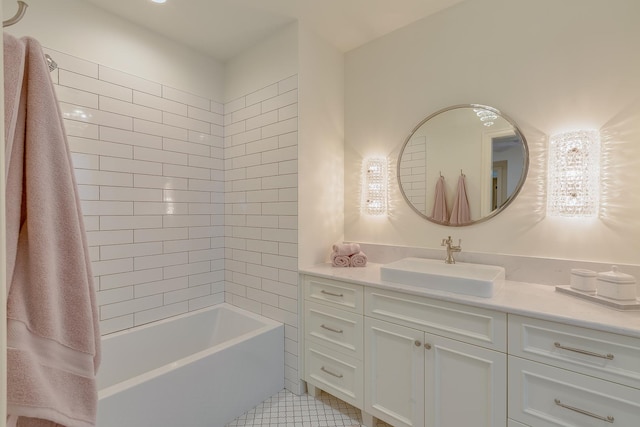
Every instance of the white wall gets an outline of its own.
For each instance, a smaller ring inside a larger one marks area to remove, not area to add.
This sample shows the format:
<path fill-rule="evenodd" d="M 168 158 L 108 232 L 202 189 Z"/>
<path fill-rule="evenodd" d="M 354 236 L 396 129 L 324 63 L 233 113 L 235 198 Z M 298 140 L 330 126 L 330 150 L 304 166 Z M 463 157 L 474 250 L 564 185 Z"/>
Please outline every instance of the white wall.
<path fill-rule="evenodd" d="M 299 36 L 300 76 L 299 183 L 299 242 L 299 267 L 309 266 L 327 261 L 333 244 L 342 241 L 344 222 L 344 153 L 344 55 L 328 43 L 301 25 Z"/>
<path fill-rule="evenodd" d="M 225 102 L 233 101 L 259 89 L 266 87 L 273 83 L 298 73 L 298 24 L 294 23 L 285 26 L 255 46 L 226 62 L 224 68 L 224 98 Z"/>
<path fill-rule="evenodd" d="M 139 27 L 100 9 L 85 1 L 77 0 L 28 0 L 29 7 L 25 16 L 21 22 L 7 29 L 13 36 L 34 36 L 44 46 L 150 80 L 221 102 L 223 98 L 222 65 L 216 61 L 175 42 Z M 3 9 L 6 16 L 12 16 L 16 9 L 16 0 L 3 0 Z"/>
<path fill-rule="evenodd" d="M 640 57 L 637 53 L 640 30 L 635 18 L 640 15 L 640 3 L 634 0 L 603 2 L 596 0 L 536 1 L 477 0 L 468 1 L 374 41 L 346 54 L 345 101 L 345 236 L 346 240 L 432 248 L 438 248 L 441 238 L 449 234 L 462 239 L 466 251 L 637 264 L 640 247 L 640 101 Z M 357 174 L 362 157 L 374 154 L 386 154 L 395 162 L 401 145 L 408 133 L 421 119 L 443 107 L 462 103 L 479 103 L 496 107 L 512 118 L 523 130 L 531 151 L 530 169 L 524 188 L 514 203 L 498 216 L 484 223 L 468 227 L 450 229 L 422 220 L 405 205 L 392 176 L 392 210 L 385 220 L 360 216 L 357 204 Z M 584 220 L 545 217 L 545 146 L 548 135 L 579 128 L 601 128 L 605 143 L 605 165 L 603 173 L 604 207 L 601 219 Z"/>
<path fill-rule="evenodd" d="M 300 108 L 299 124 L 298 193 L 299 229 L 298 236 L 298 267 L 304 267 L 328 261 L 332 244 L 343 242 L 344 227 L 344 55 L 305 26 L 300 23 L 298 44 L 300 75 L 299 73 Z M 303 376 L 301 358 L 297 361 L 298 379 Z M 299 381 L 294 391 L 303 392 L 302 385 Z M 304 349 L 298 346 L 298 352 L 302 353 Z M 298 298 L 302 298 L 302 293 L 299 289 Z M 301 307 L 300 300 L 297 307 Z"/>

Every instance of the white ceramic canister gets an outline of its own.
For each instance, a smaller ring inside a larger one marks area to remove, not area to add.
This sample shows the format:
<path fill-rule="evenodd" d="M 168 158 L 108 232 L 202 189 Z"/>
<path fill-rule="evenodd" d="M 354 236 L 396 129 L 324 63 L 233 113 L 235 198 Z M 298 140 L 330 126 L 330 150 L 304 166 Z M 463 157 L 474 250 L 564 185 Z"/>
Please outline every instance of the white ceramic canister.
<path fill-rule="evenodd" d="M 588 293 L 595 293 L 597 288 L 596 280 L 597 274 L 595 271 L 583 269 L 571 269 L 570 282 L 570 287 L 573 289 Z"/>
<path fill-rule="evenodd" d="M 622 273 L 618 271 L 618 267 L 614 265 L 611 271 L 598 273 L 597 286 L 597 294 L 600 296 L 617 300 L 627 301 L 636 299 L 636 281 L 634 277 L 628 274 Z"/>

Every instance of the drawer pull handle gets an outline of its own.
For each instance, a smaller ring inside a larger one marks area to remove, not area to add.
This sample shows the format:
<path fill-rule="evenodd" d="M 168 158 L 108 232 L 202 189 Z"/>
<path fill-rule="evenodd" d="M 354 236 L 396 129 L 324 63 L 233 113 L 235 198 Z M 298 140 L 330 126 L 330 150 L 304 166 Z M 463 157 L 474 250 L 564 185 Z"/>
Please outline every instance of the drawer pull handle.
<path fill-rule="evenodd" d="M 424 344 L 425 349 L 430 350 L 431 350 L 432 347 L 431 344 L 427 343 Z"/>
<path fill-rule="evenodd" d="M 339 329 L 335 329 L 331 327 L 327 326 L 323 324 L 322 323 L 321 328 L 322 328 L 335 333 L 338 333 L 342 334 L 343 332 L 343 330 Z"/>
<path fill-rule="evenodd" d="M 416 347 L 418 347 L 422 346 L 422 344 L 419 340 L 415 340 L 414 344 L 415 344 Z"/>
<path fill-rule="evenodd" d="M 554 346 L 557 348 L 582 354 L 605 359 L 609 360 L 613 360 L 614 359 L 614 355 L 612 354 L 608 354 L 604 355 L 592 352 L 585 350 L 569 347 L 564 346 L 560 343 L 555 341 Z"/>
<path fill-rule="evenodd" d="M 588 416 L 594 418 L 610 423 L 614 423 L 614 416 L 601 416 L 587 411 L 582 409 L 563 404 L 557 397 L 554 401 L 556 405 L 569 410 Z"/>
<path fill-rule="evenodd" d="M 341 374 L 337 374 L 328 370 L 323 366 L 322 365 L 321 370 L 324 372 L 337 378 L 343 378 L 343 375 Z"/>
<path fill-rule="evenodd" d="M 337 297 L 344 297 L 344 295 L 342 294 L 338 294 L 327 291 L 323 289 L 322 291 L 321 289 L 321 293 L 327 295 Z"/>

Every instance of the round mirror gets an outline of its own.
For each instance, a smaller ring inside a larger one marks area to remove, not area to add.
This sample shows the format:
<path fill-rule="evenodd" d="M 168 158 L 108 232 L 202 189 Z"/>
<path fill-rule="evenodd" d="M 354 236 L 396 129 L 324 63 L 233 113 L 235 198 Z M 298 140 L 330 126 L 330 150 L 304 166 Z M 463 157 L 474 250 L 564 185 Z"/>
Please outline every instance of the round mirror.
<path fill-rule="evenodd" d="M 442 225 L 461 226 L 473 224 L 495 216 L 513 201 L 524 183 L 529 163 L 529 154 L 525 138 L 514 122 L 492 107 L 472 104 L 452 106 L 436 112 L 419 123 L 405 141 L 398 159 L 397 177 L 402 194 L 413 210 L 426 219 Z"/>

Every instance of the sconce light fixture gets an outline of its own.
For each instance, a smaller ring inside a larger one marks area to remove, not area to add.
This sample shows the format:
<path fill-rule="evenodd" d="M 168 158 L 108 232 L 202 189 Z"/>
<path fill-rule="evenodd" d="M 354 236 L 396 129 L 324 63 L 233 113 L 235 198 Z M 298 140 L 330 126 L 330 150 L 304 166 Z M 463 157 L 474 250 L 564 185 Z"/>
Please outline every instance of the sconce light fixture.
<path fill-rule="evenodd" d="M 551 216 L 578 217 L 594 217 L 598 215 L 600 192 L 600 135 L 598 131 L 588 130 L 581 130 L 557 135 L 550 137 L 548 154 L 549 158 L 548 171 L 547 214 Z"/>
<path fill-rule="evenodd" d="M 386 215 L 388 203 L 388 162 L 386 158 L 368 158 L 363 161 L 362 178 L 362 197 L 361 204 L 362 212 L 369 215 Z"/>

